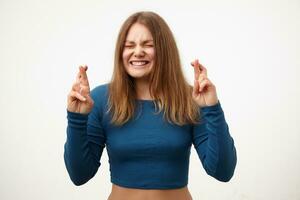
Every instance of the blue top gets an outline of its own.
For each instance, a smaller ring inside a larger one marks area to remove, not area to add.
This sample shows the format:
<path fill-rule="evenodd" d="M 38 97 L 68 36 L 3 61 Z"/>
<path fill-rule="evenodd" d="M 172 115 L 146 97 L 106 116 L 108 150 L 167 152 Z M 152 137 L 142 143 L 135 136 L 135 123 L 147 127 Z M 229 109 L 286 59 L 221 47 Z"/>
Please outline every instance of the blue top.
<path fill-rule="evenodd" d="M 134 118 L 122 126 L 115 126 L 110 123 L 110 115 L 106 113 L 108 96 L 108 84 L 104 84 L 94 88 L 91 92 L 91 96 L 95 103 L 92 111 L 88 114 L 81 114 L 67 111 L 67 117 L 68 121 L 66 142 L 64 148 L 64 159 L 67 170 L 72 181 L 76 185 L 82 185 L 91 179 L 96 173 L 100 165 L 100 159 L 104 148 L 106 147 L 109 159 L 110 168 L 111 182 L 117 185 L 130 188 L 151 189 L 172 189 L 184 187 L 188 184 L 189 161 L 191 145 L 195 148 L 205 170 L 209 175 L 220 181 L 229 181 L 233 175 L 236 164 L 236 152 L 233 139 L 230 135 L 223 111 L 219 101 L 216 105 L 199 108 L 204 121 L 202 124 L 194 125 L 191 124 L 182 126 L 171 124 L 164 120 L 163 113 L 155 114 L 154 100 L 137 100 L 137 111 Z"/>

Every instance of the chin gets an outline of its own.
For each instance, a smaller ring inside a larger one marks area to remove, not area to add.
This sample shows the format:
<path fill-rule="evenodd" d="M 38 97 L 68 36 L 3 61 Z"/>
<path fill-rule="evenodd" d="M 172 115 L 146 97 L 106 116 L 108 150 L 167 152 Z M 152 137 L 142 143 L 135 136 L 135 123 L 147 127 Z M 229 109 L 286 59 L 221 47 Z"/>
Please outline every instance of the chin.
<path fill-rule="evenodd" d="M 131 77 L 135 79 L 139 79 L 143 78 L 148 77 L 150 73 L 148 72 L 143 73 L 137 72 L 132 72 L 132 71 L 128 73 Z"/>

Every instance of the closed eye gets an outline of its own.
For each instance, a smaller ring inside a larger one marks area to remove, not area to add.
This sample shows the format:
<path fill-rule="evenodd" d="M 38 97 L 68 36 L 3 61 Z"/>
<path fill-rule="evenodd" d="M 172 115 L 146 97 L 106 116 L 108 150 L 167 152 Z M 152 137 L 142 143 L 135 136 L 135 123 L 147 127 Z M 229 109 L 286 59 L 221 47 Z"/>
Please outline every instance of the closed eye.
<path fill-rule="evenodd" d="M 124 47 L 129 48 L 133 48 L 135 46 L 133 45 L 124 45 Z"/>

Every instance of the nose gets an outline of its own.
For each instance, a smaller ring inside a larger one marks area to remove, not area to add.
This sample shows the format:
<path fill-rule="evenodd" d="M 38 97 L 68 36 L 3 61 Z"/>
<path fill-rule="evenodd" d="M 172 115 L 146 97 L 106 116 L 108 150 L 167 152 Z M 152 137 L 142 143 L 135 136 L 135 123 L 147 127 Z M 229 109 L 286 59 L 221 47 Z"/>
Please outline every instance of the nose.
<path fill-rule="evenodd" d="M 134 56 L 137 57 L 141 57 L 145 55 L 144 49 L 140 46 L 138 44 L 134 50 Z"/>

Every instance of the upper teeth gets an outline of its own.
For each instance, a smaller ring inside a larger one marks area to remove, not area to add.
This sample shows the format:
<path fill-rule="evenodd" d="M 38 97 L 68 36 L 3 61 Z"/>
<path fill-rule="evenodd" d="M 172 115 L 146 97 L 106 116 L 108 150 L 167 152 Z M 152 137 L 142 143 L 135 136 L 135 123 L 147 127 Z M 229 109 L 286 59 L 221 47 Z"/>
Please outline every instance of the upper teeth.
<path fill-rule="evenodd" d="M 146 64 L 146 61 L 132 61 L 132 64 L 135 65 L 142 65 Z"/>

